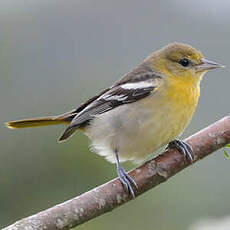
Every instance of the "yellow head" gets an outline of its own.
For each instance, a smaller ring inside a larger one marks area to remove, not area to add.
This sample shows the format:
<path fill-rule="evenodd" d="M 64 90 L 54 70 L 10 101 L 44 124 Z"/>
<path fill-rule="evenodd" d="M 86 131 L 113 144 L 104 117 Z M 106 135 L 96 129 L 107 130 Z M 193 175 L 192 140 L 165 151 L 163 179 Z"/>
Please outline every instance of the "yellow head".
<path fill-rule="evenodd" d="M 156 52 L 155 52 L 149 57 L 146 60 L 151 67 L 156 71 L 159 72 L 168 77 L 175 78 L 182 80 L 182 81 L 199 82 L 206 71 L 212 69 L 222 67 L 224 66 L 204 58 L 202 53 L 189 45 L 178 43 L 172 43 Z"/>

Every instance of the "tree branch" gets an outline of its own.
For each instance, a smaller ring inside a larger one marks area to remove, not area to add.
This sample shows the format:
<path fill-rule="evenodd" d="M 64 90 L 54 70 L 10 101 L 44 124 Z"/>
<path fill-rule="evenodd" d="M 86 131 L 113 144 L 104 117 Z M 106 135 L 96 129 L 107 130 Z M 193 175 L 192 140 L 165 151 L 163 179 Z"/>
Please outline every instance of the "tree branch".
<path fill-rule="evenodd" d="M 50 230 L 59 229 L 69 229 L 85 222 L 111 210 L 125 203 L 131 199 L 127 194 L 120 182 L 118 178 L 111 181 L 68 201 L 36 214 L 18 221 L 10 226 L 3 229 L 4 230 L 18 230 L 31 229 L 29 230 L 42 229 Z M 183 156 L 175 150 L 169 150 L 140 166 L 129 173 L 138 185 L 138 191 L 135 192 L 137 197 L 146 191 L 158 185 L 190 165 L 190 162 L 185 162 Z M 193 156 L 196 162 L 197 161 L 205 157 L 230 142 L 230 116 L 226 116 L 226 117 L 186 139 L 186 142 L 192 146 L 193 150 Z"/>

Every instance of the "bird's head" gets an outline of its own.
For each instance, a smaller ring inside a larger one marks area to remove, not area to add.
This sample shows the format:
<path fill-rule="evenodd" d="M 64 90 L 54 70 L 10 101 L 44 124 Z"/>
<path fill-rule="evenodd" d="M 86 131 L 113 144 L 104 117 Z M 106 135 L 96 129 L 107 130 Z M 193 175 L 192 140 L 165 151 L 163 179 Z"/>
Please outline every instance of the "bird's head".
<path fill-rule="evenodd" d="M 209 70 L 219 68 L 224 66 L 212 61 L 211 61 L 204 57 L 202 53 L 189 45 L 184 44 L 180 43 L 172 43 L 156 52 L 151 55 L 147 60 L 154 70 L 163 74 L 169 77 L 177 78 L 181 78 L 194 81 L 200 81 L 205 72 Z"/>

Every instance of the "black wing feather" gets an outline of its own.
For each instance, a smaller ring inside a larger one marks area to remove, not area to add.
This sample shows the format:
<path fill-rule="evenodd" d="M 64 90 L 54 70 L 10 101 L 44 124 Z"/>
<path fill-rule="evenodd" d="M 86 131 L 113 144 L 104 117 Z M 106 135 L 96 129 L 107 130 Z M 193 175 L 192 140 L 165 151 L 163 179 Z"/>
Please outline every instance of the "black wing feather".
<path fill-rule="evenodd" d="M 153 84 L 147 87 L 133 88 L 128 89 L 121 87 L 125 84 L 130 82 L 135 83 L 139 82 L 139 78 L 135 81 L 127 80 L 133 76 L 126 76 L 115 84 L 114 86 L 105 90 L 101 93 L 93 98 L 89 99 L 86 103 L 81 105 L 75 112 L 77 113 L 59 140 L 59 141 L 63 141 L 69 137 L 80 127 L 84 127 L 89 124 L 90 121 L 96 116 L 109 111 L 119 106 L 126 104 L 135 102 L 146 97 L 159 86 L 159 81 L 156 80 L 162 77 L 154 72 L 151 75 L 148 71 L 144 77 L 141 78 L 145 80 L 149 80 L 153 82 Z M 135 71 L 135 76 L 137 74 Z"/>
<path fill-rule="evenodd" d="M 122 105 L 134 102 L 146 97 L 147 96 L 153 91 L 155 87 L 150 87 L 142 89 L 137 89 L 131 90 L 123 89 L 119 86 L 113 88 L 105 94 L 100 98 L 96 100 L 74 117 L 74 118 L 71 123 L 71 125 L 76 126 L 78 126 L 85 122 L 87 122 L 91 120 L 95 116 L 104 113 L 117 107 L 121 105 Z M 120 96 L 121 100 L 118 100 Z"/>

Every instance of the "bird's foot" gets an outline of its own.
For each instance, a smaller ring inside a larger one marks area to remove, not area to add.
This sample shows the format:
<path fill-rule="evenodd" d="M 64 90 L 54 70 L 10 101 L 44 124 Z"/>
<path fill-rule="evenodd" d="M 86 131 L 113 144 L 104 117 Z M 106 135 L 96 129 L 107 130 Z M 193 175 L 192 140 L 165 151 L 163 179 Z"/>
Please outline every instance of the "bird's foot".
<path fill-rule="evenodd" d="M 119 178 L 121 182 L 132 197 L 133 198 L 135 198 L 135 195 L 132 185 L 137 189 L 138 187 L 136 183 L 132 177 L 119 165 L 117 168 L 117 173 Z"/>
<path fill-rule="evenodd" d="M 177 149 L 185 158 L 186 159 L 187 157 L 192 164 L 194 160 L 192 154 L 191 156 L 192 151 L 193 151 L 191 146 L 183 141 L 181 140 L 176 139 L 172 141 L 171 141 L 166 148 L 166 149 L 173 148 Z"/>

